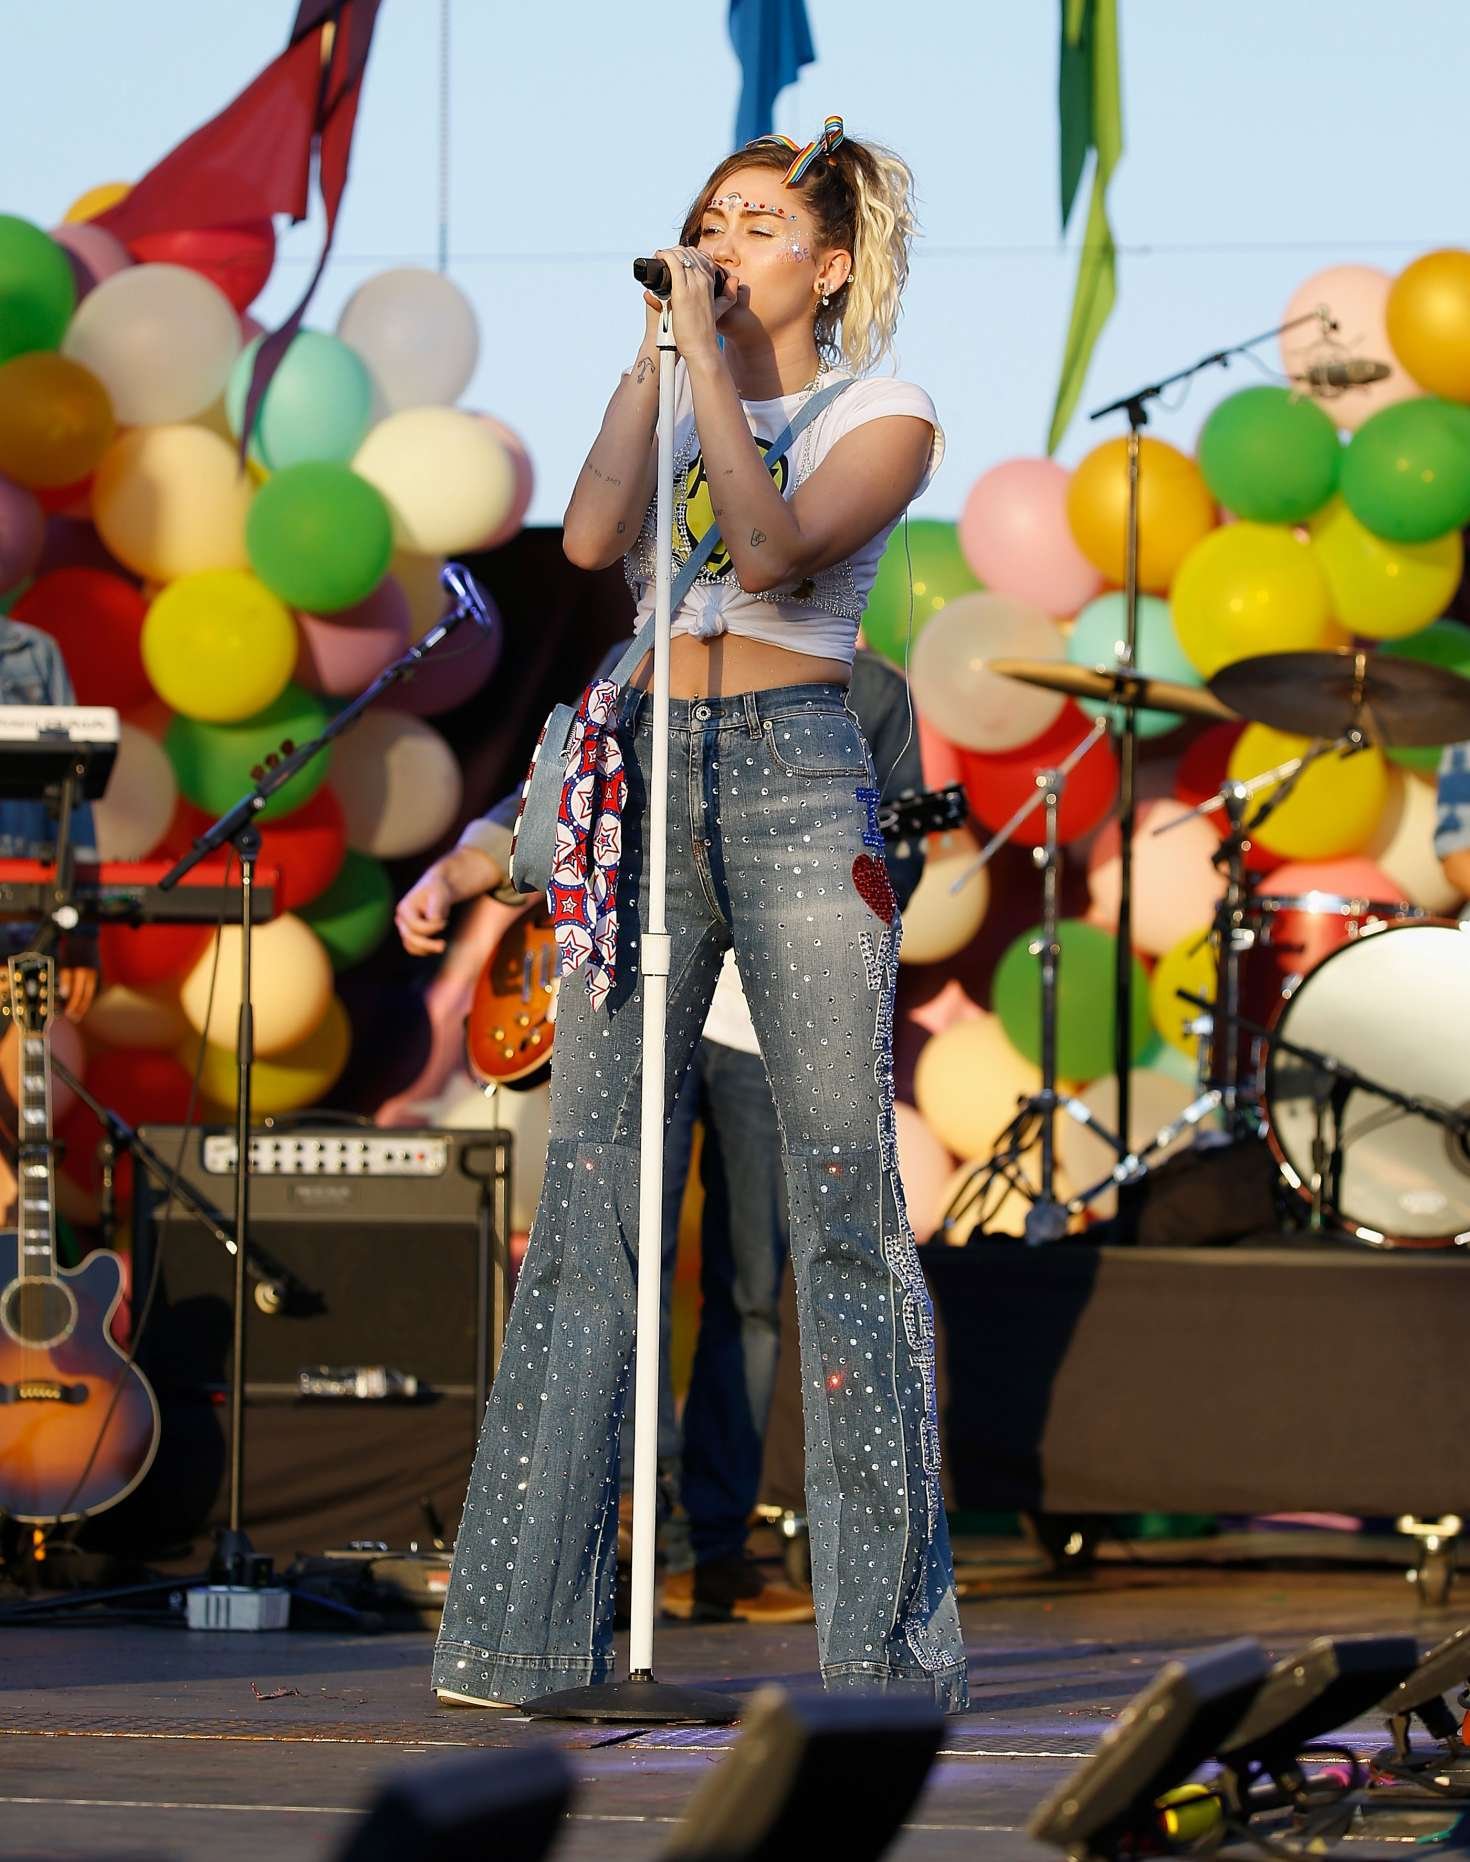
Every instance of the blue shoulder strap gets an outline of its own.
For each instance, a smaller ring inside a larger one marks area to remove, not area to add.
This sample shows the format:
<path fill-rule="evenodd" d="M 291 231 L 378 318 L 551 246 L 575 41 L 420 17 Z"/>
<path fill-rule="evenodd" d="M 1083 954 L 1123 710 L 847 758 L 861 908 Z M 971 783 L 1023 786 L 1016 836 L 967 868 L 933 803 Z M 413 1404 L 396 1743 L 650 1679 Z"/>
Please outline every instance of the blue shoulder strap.
<path fill-rule="evenodd" d="M 850 377 L 829 384 L 811 395 L 763 456 L 768 468 L 781 460 L 804 429 L 852 383 Z M 711 525 L 682 565 L 671 586 L 670 614 L 676 614 L 685 596 L 720 540 L 719 525 Z M 650 615 L 607 677 L 620 688 L 653 645 L 655 617 Z"/>

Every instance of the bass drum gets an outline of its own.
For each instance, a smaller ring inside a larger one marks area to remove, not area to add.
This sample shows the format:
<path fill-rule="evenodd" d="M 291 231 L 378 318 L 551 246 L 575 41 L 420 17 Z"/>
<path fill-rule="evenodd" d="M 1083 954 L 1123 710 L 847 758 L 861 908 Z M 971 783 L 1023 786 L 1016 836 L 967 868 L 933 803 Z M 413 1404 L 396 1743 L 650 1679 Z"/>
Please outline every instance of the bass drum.
<path fill-rule="evenodd" d="M 1276 1035 L 1322 1053 L 1380 1084 L 1449 1111 L 1470 1112 L 1470 922 L 1422 921 L 1384 924 L 1339 947 L 1298 980 L 1274 1019 Z M 1274 1045 L 1265 1070 L 1266 1136 L 1291 1187 L 1310 1196 L 1315 1142 L 1320 1128 L 1328 1156 L 1326 1206 L 1341 1227 L 1372 1246 L 1440 1249 L 1470 1242 L 1470 1149 L 1465 1136 L 1421 1114 L 1405 1111 L 1362 1087 L 1348 1090 L 1334 1117 L 1332 1078 L 1322 1070 Z"/>

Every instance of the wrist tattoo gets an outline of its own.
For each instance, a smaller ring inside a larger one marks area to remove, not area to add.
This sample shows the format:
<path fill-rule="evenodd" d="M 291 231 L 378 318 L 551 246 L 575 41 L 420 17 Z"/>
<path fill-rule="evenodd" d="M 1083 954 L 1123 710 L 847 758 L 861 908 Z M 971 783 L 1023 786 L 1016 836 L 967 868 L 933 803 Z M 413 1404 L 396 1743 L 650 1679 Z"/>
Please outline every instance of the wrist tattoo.
<path fill-rule="evenodd" d="M 646 356 L 641 356 L 638 361 L 635 373 L 635 380 L 637 384 L 641 385 L 653 371 L 655 366 L 653 358 Z"/>
<path fill-rule="evenodd" d="M 767 534 L 757 528 L 751 530 L 750 539 L 750 546 L 753 548 L 759 548 L 767 539 Z"/>

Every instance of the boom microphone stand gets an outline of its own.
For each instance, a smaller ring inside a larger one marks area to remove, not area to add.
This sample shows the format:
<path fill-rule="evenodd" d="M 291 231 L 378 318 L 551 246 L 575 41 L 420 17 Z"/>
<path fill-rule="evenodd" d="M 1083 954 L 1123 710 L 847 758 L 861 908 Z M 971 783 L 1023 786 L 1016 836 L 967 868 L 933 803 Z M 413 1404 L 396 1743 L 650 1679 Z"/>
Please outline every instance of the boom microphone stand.
<path fill-rule="evenodd" d="M 635 1337 L 634 1452 L 629 1679 L 558 1691 L 524 1704 L 522 1711 L 532 1717 L 587 1721 L 626 1721 L 644 1724 L 727 1724 L 738 1718 L 737 1704 L 728 1696 L 658 1683 L 653 1675 L 655 1511 L 662 1249 L 666 1001 L 672 942 L 666 924 L 667 813 L 674 473 L 675 340 L 666 292 L 657 337 L 659 356 L 655 613 L 652 695 L 653 752 L 647 849 L 649 904 L 638 947 L 643 993 L 639 1224 Z"/>
<path fill-rule="evenodd" d="M 395 683 L 416 671 L 421 662 L 468 616 L 487 630 L 492 620 L 476 585 L 459 563 L 446 563 L 440 579 L 455 599 L 451 611 L 327 722 L 321 734 L 299 748 L 288 741 L 266 758 L 254 787 L 195 840 L 191 848 L 158 882 L 160 890 L 170 890 L 206 856 L 229 841 L 240 862 L 241 995 L 237 1031 L 237 1092 L 228 1525 L 218 1533 L 210 1570 L 213 1582 L 235 1585 L 247 1582 L 257 1565 L 243 1521 L 244 1409 L 247 1298 L 245 1285 L 249 1252 L 251 1081 L 253 1056 L 252 965 L 254 869 L 261 845 L 256 819 L 273 794 L 309 763 Z"/>
<path fill-rule="evenodd" d="M 1116 645 L 1119 672 L 1132 672 L 1136 666 L 1138 596 L 1139 494 L 1142 430 L 1148 423 L 1148 406 L 1171 387 L 1186 382 L 1210 367 L 1228 367 L 1232 356 L 1242 355 L 1294 328 L 1316 321 L 1326 333 L 1337 328 L 1325 311 L 1316 311 L 1209 355 L 1188 368 L 1129 393 L 1091 412 L 1093 422 L 1118 411 L 1127 414 L 1127 496 L 1125 542 L 1125 636 Z M 1118 725 L 1120 861 L 1120 886 L 1115 948 L 1114 1059 L 1117 1087 L 1117 1126 L 1124 1135 L 1130 1130 L 1130 1100 L 1132 969 L 1132 844 L 1136 812 L 1137 720 L 1133 707 L 1122 707 Z"/>

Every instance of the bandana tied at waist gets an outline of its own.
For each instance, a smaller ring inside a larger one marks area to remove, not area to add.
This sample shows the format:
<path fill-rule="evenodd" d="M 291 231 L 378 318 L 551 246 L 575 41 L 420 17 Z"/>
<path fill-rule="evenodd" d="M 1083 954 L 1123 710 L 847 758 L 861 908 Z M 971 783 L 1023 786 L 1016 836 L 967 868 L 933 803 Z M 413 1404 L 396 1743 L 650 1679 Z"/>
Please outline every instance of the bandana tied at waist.
<path fill-rule="evenodd" d="M 614 982 L 617 938 L 617 888 L 622 839 L 621 828 L 627 781 L 621 749 L 612 726 L 620 688 L 609 680 L 591 682 L 579 703 L 560 801 L 547 899 L 558 952 L 557 975 L 564 976 L 585 963 L 588 995 L 594 1008 L 602 1006 Z"/>

